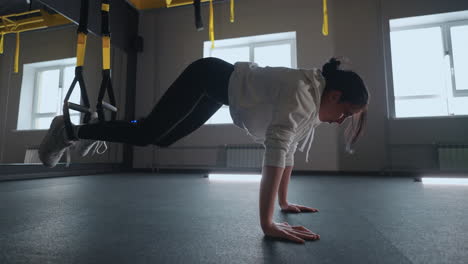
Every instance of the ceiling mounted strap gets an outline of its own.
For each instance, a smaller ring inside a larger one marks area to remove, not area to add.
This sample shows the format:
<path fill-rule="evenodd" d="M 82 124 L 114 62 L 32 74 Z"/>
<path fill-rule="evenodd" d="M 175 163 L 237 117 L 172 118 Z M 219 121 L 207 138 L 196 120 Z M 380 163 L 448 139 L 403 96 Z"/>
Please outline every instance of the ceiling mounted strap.
<path fill-rule="evenodd" d="M 80 19 L 78 28 L 77 33 L 78 33 L 77 42 L 77 67 L 82 66 L 84 65 L 85 59 L 85 55 L 86 45 L 88 30 L 88 15 L 89 1 L 87 0 L 81 0 L 80 15 Z"/>
<path fill-rule="evenodd" d="M 2 34 L 4 33 L 0 34 L 0 54 L 3 54 L 4 50 L 4 34 Z"/>
<path fill-rule="evenodd" d="M 110 45 L 111 47 L 110 41 L 111 41 L 109 25 L 109 15 L 110 7 L 109 0 L 103 0 L 101 4 L 101 21 L 102 43 L 102 69 L 105 70 L 110 69 Z"/>
<path fill-rule="evenodd" d="M 213 4 L 213 0 L 210 0 L 210 13 L 209 30 L 209 37 L 211 41 L 212 45 L 211 46 L 212 49 L 215 48 L 214 43 L 214 15 Z"/>
<path fill-rule="evenodd" d="M 102 44 L 102 79 L 97 101 L 96 108 L 99 120 L 101 122 L 105 121 L 105 115 L 104 110 L 107 110 L 111 112 L 111 120 L 116 120 L 116 113 L 118 110 L 116 106 L 116 102 L 114 93 L 112 85 L 111 74 L 111 36 L 109 19 L 110 17 L 110 0 L 101 0 L 101 22 Z M 110 103 L 105 102 L 104 98 L 107 91 Z"/>
<path fill-rule="evenodd" d="M 110 5 L 107 3 L 102 3 L 101 6 L 101 10 L 107 12 L 111 11 L 110 10 Z"/>
<path fill-rule="evenodd" d="M 88 32 L 87 25 L 88 27 L 88 15 L 89 1 L 87 0 L 81 0 L 80 13 L 80 19 L 79 23 L 78 32 L 81 32 L 87 34 Z"/>
<path fill-rule="evenodd" d="M 322 33 L 324 36 L 328 36 L 329 32 L 328 17 L 328 11 L 327 4 L 327 0 L 323 0 L 323 20 Z"/>
<path fill-rule="evenodd" d="M 77 38 L 77 54 L 76 52 L 77 59 L 77 63 L 76 65 L 77 67 L 82 66 L 84 65 L 85 55 L 86 46 L 87 36 L 85 33 L 81 32 L 79 32 Z"/>
<path fill-rule="evenodd" d="M 230 3 L 230 22 L 233 23 L 235 19 L 234 12 L 234 0 L 231 0 Z"/>
<path fill-rule="evenodd" d="M 17 73 L 19 72 L 19 62 L 20 40 L 20 32 L 17 32 L 16 35 L 16 46 L 15 57 L 14 68 L 14 72 Z"/>
<path fill-rule="evenodd" d="M 200 31 L 204 29 L 201 13 L 201 0 L 194 0 L 194 4 L 195 18 L 195 23 L 197 31 Z"/>
<path fill-rule="evenodd" d="M 69 139 L 76 139 L 70 118 L 70 109 L 80 112 L 84 114 L 83 123 L 89 123 L 92 111 L 91 112 L 89 100 L 83 75 L 83 68 L 85 56 L 86 45 L 88 29 L 87 30 L 88 22 L 88 14 L 89 0 L 81 0 L 80 13 L 80 19 L 77 34 L 77 63 L 75 69 L 75 76 L 70 86 L 64 99 L 63 109 L 63 113 L 67 135 Z M 82 104 L 77 104 L 69 101 L 71 94 L 78 83 L 79 86 Z"/>

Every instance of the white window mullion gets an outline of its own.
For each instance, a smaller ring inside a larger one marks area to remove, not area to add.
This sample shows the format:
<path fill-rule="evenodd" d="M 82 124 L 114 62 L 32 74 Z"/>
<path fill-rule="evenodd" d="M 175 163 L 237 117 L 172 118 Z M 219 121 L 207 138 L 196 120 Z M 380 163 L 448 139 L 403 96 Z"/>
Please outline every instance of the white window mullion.
<path fill-rule="evenodd" d="M 297 51 L 296 42 L 292 40 L 290 40 L 291 50 L 291 64 L 293 68 L 297 68 Z"/>
<path fill-rule="evenodd" d="M 454 49 L 453 47 L 452 38 L 452 34 L 451 30 L 453 27 L 462 26 L 468 26 L 468 21 L 461 21 L 457 22 L 449 23 L 447 25 L 447 36 L 448 42 L 450 46 L 451 66 L 451 71 L 453 87 L 453 97 L 467 97 L 468 95 L 468 90 L 463 90 L 463 88 L 461 87 L 457 87 L 457 82 L 456 78 L 457 78 L 456 74 L 457 74 L 455 67 Z M 458 73 L 463 72 L 467 72 L 465 71 L 458 71 Z"/>
<path fill-rule="evenodd" d="M 59 103 L 57 105 L 58 109 L 56 109 L 57 116 L 58 115 L 60 115 L 63 103 L 63 67 L 60 68 L 59 83 L 59 90 L 58 94 L 59 98 Z"/>
<path fill-rule="evenodd" d="M 254 62 L 255 61 L 255 57 L 254 50 L 255 44 L 251 43 L 253 44 L 249 44 L 249 56 L 250 62 Z"/>
<path fill-rule="evenodd" d="M 38 99 L 39 95 L 39 83 L 38 76 L 39 78 L 39 73 L 36 69 L 34 72 L 34 80 L 33 99 L 33 104 L 31 114 L 30 127 L 34 129 L 35 127 L 37 108 Z"/>
<path fill-rule="evenodd" d="M 446 25 L 442 25 L 443 32 L 445 53 L 445 57 L 444 57 L 446 64 L 445 66 L 448 67 L 447 72 L 447 86 L 448 84 L 447 91 L 447 97 L 451 97 L 455 96 L 456 87 L 454 71 L 454 67 L 453 54 L 452 43 L 451 39 L 450 26 Z"/>
<path fill-rule="evenodd" d="M 444 65 L 443 65 L 445 81 L 444 86 L 441 90 L 442 90 L 442 97 L 446 104 L 447 115 L 451 114 L 449 103 L 449 97 L 452 97 L 453 86 L 454 84 L 453 80 L 452 65 L 452 59 L 451 44 L 449 38 L 449 32 L 447 25 L 441 25 L 441 31 L 443 43 Z"/>

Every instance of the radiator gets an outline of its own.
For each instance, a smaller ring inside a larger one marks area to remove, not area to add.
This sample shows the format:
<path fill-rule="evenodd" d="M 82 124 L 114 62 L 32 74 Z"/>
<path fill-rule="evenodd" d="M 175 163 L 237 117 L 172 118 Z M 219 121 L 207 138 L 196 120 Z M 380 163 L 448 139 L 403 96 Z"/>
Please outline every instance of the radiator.
<path fill-rule="evenodd" d="M 438 151 L 439 169 L 442 170 L 461 170 L 468 169 L 468 144 L 441 144 L 437 146 Z"/>
<path fill-rule="evenodd" d="M 26 164 L 37 163 L 41 163 L 41 162 L 39 158 L 38 149 L 36 148 L 29 148 L 31 149 L 26 149 L 25 157 L 24 162 Z"/>
<path fill-rule="evenodd" d="M 226 168 L 262 168 L 264 150 L 263 146 L 259 145 L 247 144 L 249 145 L 227 145 L 226 150 Z"/>

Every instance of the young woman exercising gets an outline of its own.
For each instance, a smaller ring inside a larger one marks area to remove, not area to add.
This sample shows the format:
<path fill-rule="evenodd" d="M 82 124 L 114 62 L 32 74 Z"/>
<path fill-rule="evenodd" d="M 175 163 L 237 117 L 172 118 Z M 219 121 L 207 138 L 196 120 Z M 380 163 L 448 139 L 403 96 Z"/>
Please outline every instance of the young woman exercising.
<path fill-rule="evenodd" d="M 223 105 L 229 105 L 231 115 L 235 125 L 245 130 L 256 142 L 264 145 L 265 149 L 260 187 L 259 206 L 260 222 L 264 235 L 282 238 L 301 243 L 321 237 L 302 226 L 291 226 L 287 223 L 275 223 L 272 219 L 276 197 L 282 210 L 288 212 L 317 212 L 318 209 L 287 203 L 287 190 L 294 162 L 294 154 L 299 144 L 302 152 L 307 144 L 306 159 L 312 142 L 315 127 L 324 122 L 341 124 L 347 118 L 352 117 L 346 132 L 346 145 L 348 152 L 362 133 L 366 122 L 369 93 L 363 81 L 356 73 L 339 69 L 340 61 L 333 58 L 320 69 L 293 69 L 281 67 L 259 67 L 256 63 L 240 62 L 233 65 L 217 58 L 204 58 L 190 64 L 169 88 L 147 117 L 135 123 L 127 121 L 113 121 L 73 126 L 74 135 L 67 135 L 63 116 L 58 116 L 54 119 L 48 132 L 41 144 L 39 151 L 40 158 L 45 166 L 52 167 L 56 165 L 67 148 L 80 143 L 83 156 L 87 152 L 94 141 L 120 142 L 141 146 L 152 144 L 162 147 L 167 147 L 199 128 Z"/>

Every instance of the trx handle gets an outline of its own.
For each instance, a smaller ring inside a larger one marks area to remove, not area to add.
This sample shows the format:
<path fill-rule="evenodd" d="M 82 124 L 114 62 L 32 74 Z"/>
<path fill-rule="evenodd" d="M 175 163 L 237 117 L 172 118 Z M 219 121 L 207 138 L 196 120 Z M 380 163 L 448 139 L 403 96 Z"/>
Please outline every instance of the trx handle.
<path fill-rule="evenodd" d="M 202 31 L 204 28 L 201 13 L 201 0 L 194 0 L 194 4 L 195 16 L 195 24 L 197 31 Z"/>
<path fill-rule="evenodd" d="M 117 112 L 118 110 L 118 108 L 104 101 L 102 101 L 103 108 L 108 110 L 112 112 Z"/>
<path fill-rule="evenodd" d="M 70 109 L 84 113 L 92 113 L 91 109 L 87 107 L 77 104 L 70 102 L 68 102 L 68 106 Z"/>

